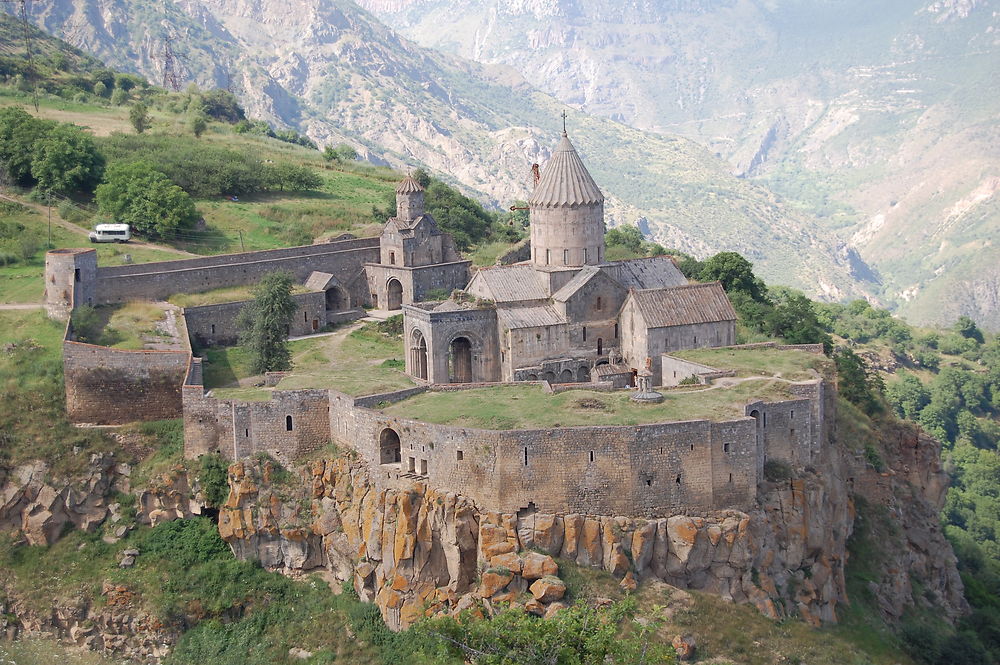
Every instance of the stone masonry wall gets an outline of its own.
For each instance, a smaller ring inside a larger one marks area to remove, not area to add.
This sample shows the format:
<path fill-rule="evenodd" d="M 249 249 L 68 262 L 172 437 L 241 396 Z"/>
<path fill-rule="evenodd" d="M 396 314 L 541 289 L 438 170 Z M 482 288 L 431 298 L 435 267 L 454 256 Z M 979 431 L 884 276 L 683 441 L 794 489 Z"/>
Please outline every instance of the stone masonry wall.
<path fill-rule="evenodd" d="M 750 509 L 762 471 L 760 445 L 776 447 L 775 455 L 785 456 L 788 448 L 796 464 L 807 463 L 812 436 L 820 431 L 810 399 L 791 400 L 765 404 L 772 433 L 758 442 L 757 420 L 751 416 L 721 422 L 693 421 L 625 426 L 581 427 L 496 431 L 440 425 L 398 418 L 359 405 L 369 402 L 333 391 L 274 391 L 271 401 L 242 403 L 199 395 L 185 396 L 186 454 L 189 458 L 214 449 L 234 461 L 264 450 L 286 461 L 331 441 L 358 452 L 373 470 L 374 482 L 382 489 L 397 487 L 403 478 L 422 477 L 431 486 L 468 495 L 487 511 L 514 512 L 532 506 L 541 511 L 655 517 L 682 511 L 692 514 L 724 509 Z M 282 429 L 286 414 L 309 424 L 304 433 L 290 439 Z M 397 448 L 386 457 L 381 452 L 387 441 Z M 784 431 L 793 419 L 797 430 L 793 438 Z"/>
<path fill-rule="evenodd" d="M 190 357 L 190 351 L 123 350 L 64 340 L 63 355 L 67 413 L 70 421 L 110 425 L 136 421 L 175 418 L 182 415 L 181 387 L 186 374 Z"/>
<path fill-rule="evenodd" d="M 126 266 L 97 268 L 96 304 L 109 304 L 140 299 L 161 300 L 177 293 L 201 292 L 219 288 L 252 284 L 269 272 L 288 271 L 299 281 L 303 281 L 314 271 L 330 272 L 343 283 L 350 283 L 363 268 L 365 262 L 378 261 L 378 238 L 365 238 L 282 249 Z"/>
<path fill-rule="evenodd" d="M 184 315 L 192 342 L 200 346 L 227 345 L 237 343 L 240 330 L 236 324 L 236 318 L 248 301 L 241 301 L 184 308 Z M 325 294 L 320 291 L 293 295 L 297 308 L 292 317 L 290 331 L 290 336 L 299 336 L 313 333 L 328 324 L 325 306 Z"/>

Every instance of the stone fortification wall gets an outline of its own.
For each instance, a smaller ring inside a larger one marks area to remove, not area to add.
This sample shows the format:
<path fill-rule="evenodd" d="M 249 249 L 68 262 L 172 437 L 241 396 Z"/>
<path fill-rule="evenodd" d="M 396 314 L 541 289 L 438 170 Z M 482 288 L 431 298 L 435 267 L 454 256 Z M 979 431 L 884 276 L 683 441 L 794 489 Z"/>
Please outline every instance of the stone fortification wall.
<path fill-rule="evenodd" d="M 240 330 L 236 324 L 236 318 L 245 305 L 246 301 L 233 302 L 184 308 L 184 315 L 192 342 L 200 346 L 228 345 L 237 343 Z M 317 331 L 329 323 L 325 307 L 325 294 L 320 291 L 293 295 L 297 308 L 292 318 L 289 332 L 291 336 L 307 335 Z M 351 311 L 357 313 L 359 309 Z"/>
<path fill-rule="evenodd" d="M 367 262 L 377 261 L 379 238 L 364 238 L 290 248 L 125 266 L 97 268 L 96 277 L 95 304 L 110 304 L 140 299 L 161 300 L 177 293 L 201 292 L 218 288 L 254 284 L 267 273 L 278 271 L 290 271 L 298 281 L 304 281 L 314 270 L 330 273 L 343 283 L 351 283 Z M 362 288 L 355 296 L 367 297 Z"/>
<path fill-rule="evenodd" d="M 136 421 L 175 418 L 182 415 L 182 388 L 190 360 L 190 351 L 123 350 L 72 341 L 66 338 L 63 343 L 64 374 L 67 415 L 71 421 L 110 425 Z"/>
<path fill-rule="evenodd" d="M 237 461 L 264 451 L 285 463 L 319 449 L 331 442 L 327 410 L 329 403 L 327 391 L 320 390 L 274 391 L 268 401 L 220 400 L 205 393 L 202 385 L 184 385 L 185 455 L 190 458 L 209 453 L 217 453 L 228 459 Z"/>
<path fill-rule="evenodd" d="M 754 504 L 765 458 L 783 459 L 799 467 L 813 461 L 823 429 L 821 385 L 802 385 L 802 398 L 749 406 L 747 416 L 717 423 L 703 420 L 624 426 L 569 427 L 527 430 L 485 430 L 433 424 L 390 416 L 371 407 L 426 388 L 420 387 L 397 393 L 356 398 L 333 391 L 275 391 L 268 402 L 240 402 L 214 399 L 197 389 L 185 394 L 186 456 L 191 457 L 213 451 L 235 460 L 265 451 L 285 461 L 332 442 L 357 451 L 373 470 L 374 483 L 389 489 L 416 477 L 435 487 L 468 495 L 487 511 L 516 512 L 531 505 L 542 511 L 658 517 L 682 511 L 692 514 L 725 509 L 749 510 Z M 288 416 L 304 424 L 295 435 L 283 429 Z"/>

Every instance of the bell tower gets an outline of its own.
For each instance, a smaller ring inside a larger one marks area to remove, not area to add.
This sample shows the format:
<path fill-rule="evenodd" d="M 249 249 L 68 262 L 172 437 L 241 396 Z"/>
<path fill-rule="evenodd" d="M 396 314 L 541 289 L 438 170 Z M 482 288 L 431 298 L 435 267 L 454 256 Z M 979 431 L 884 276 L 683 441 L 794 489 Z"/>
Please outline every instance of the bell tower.
<path fill-rule="evenodd" d="M 424 214 L 424 189 L 412 176 L 408 175 L 399 184 L 396 188 L 397 219 L 404 221 L 412 221 Z"/>

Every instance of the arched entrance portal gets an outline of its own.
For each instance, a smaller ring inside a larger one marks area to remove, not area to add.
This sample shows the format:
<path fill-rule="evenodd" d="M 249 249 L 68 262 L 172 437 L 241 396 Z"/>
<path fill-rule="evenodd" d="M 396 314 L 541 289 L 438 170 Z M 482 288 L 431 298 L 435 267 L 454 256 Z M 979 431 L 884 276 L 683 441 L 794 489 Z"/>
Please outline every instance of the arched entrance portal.
<path fill-rule="evenodd" d="M 574 378 L 573 372 L 569 369 L 564 369 L 560 374 L 560 383 L 568 383 L 573 382 Z"/>
<path fill-rule="evenodd" d="M 399 463 L 401 460 L 401 445 L 399 436 L 397 432 L 390 428 L 386 428 L 381 433 L 379 437 L 380 457 L 380 464 L 386 464 Z"/>
<path fill-rule="evenodd" d="M 338 287 L 334 286 L 325 291 L 325 307 L 328 312 L 335 312 L 342 311 L 350 308 L 349 299 L 343 291 Z"/>
<path fill-rule="evenodd" d="M 577 380 L 580 382 L 590 382 L 591 380 L 590 372 L 589 368 L 585 366 L 581 366 L 577 372 Z"/>
<path fill-rule="evenodd" d="M 464 383 L 472 381 L 472 346 L 470 340 L 465 337 L 459 337 L 451 342 L 449 350 L 449 381 L 452 383 Z"/>
<path fill-rule="evenodd" d="M 391 310 L 396 310 L 401 309 L 403 293 L 403 289 L 401 284 L 398 279 L 392 278 L 387 284 L 387 298 L 386 309 Z"/>
<path fill-rule="evenodd" d="M 417 378 L 427 380 L 427 346 L 423 334 L 418 330 L 414 330 L 410 352 L 411 354 L 411 373 Z"/>

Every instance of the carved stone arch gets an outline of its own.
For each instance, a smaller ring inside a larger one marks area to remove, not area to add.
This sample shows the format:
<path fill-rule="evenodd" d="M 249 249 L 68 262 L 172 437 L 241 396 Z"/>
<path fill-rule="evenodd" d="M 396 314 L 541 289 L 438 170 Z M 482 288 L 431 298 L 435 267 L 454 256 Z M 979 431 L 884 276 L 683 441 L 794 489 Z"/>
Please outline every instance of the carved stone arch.
<path fill-rule="evenodd" d="M 426 339 L 422 331 L 418 328 L 414 328 L 411 333 L 410 340 L 410 348 L 411 370 L 412 375 L 420 379 L 427 380 L 427 346 Z"/>
<path fill-rule="evenodd" d="M 401 309 L 403 301 L 403 286 L 399 279 L 395 277 L 390 277 L 386 283 L 386 310 L 396 310 Z"/>

